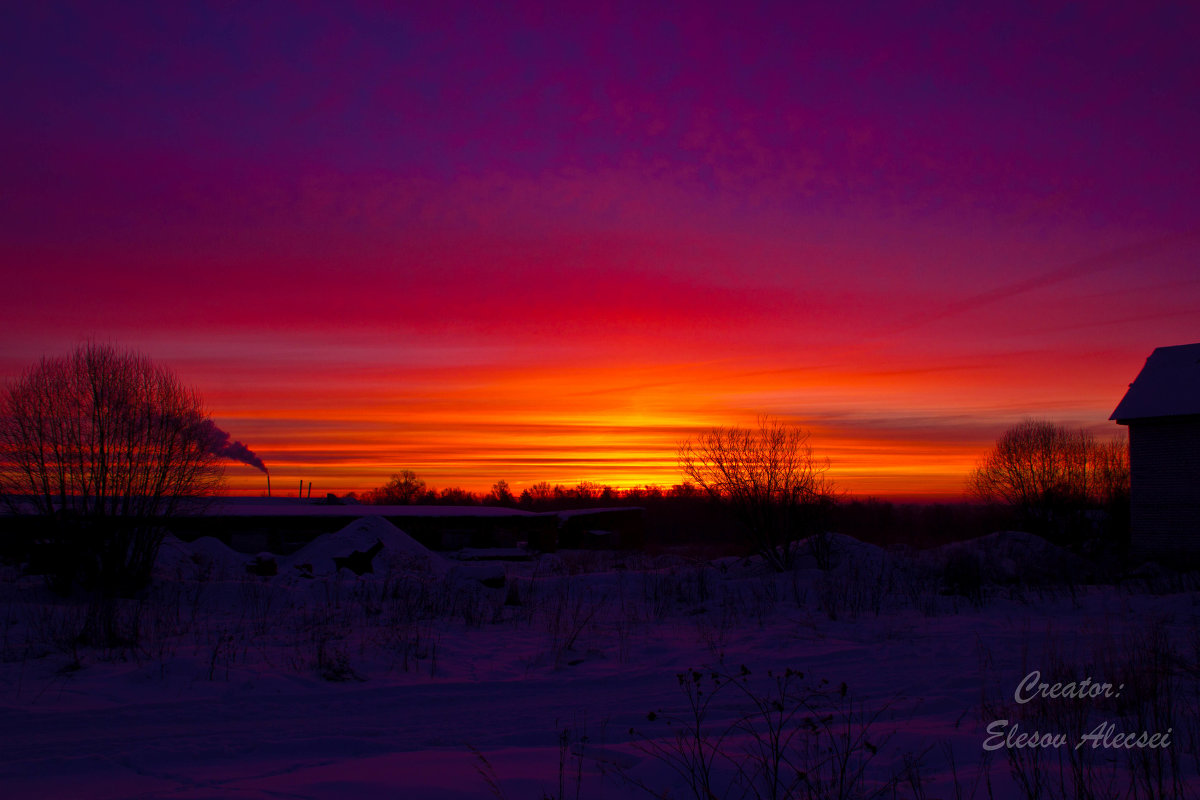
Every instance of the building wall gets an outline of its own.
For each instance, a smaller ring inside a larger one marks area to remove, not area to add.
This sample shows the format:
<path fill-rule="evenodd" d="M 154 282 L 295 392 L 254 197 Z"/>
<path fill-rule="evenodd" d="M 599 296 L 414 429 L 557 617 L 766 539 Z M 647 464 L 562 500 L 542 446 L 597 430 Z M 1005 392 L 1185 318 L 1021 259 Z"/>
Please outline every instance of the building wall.
<path fill-rule="evenodd" d="M 1175 554 L 1186 553 L 1200 557 L 1200 415 L 1137 420 L 1130 421 L 1131 497 L 1132 546 L 1135 552 L 1145 555 Z"/>
<path fill-rule="evenodd" d="M 290 554 L 321 534 L 337 532 L 365 515 L 346 512 L 345 507 L 331 506 L 310 514 L 272 516 L 268 514 L 238 515 L 235 510 L 227 513 L 175 518 L 170 525 L 172 533 L 187 541 L 207 534 L 218 538 L 233 549 L 245 553 L 268 551 L 280 555 Z M 385 518 L 426 547 L 435 550 L 456 550 L 465 547 L 513 546 L 519 541 L 536 542 L 539 549 L 553 551 L 556 540 L 558 521 L 554 513 L 510 516 L 473 514 L 467 511 L 434 515 L 386 514 Z M 367 506 L 360 509 L 374 510 Z"/>

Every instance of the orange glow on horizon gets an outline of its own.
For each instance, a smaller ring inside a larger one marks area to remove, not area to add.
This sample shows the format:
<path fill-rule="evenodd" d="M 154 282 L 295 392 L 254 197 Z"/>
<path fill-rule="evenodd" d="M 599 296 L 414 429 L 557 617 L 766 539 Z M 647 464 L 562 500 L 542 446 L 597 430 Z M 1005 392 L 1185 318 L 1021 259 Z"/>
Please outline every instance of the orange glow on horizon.
<path fill-rule="evenodd" d="M 681 482 L 675 454 L 679 443 L 715 425 L 753 426 L 758 413 L 774 414 L 808 429 L 815 457 L 829 460 L 829 478 L 848 495 L 903 499 L 955 499 L 963 496 L 967 476 L 1002 428 L 1029 413 L 1011 398 L 996 397 L 986 384 L 963 381 L 960 367 L 876 373 L 837 369 L 783 371 L 735 369 L 725 364 L 700 364 L 663 368 L 602 367 L 534 370 L 492 367 L 456 370 L 432 392 L 419 381 L 386 384 L 370 379 L 361 387 L 345 376 L 320 397 L 296 393 L 237 398 L 237 416 L 217 416 L 220 424 L 238 432 L 272 468 L 272 488 L 277 494 L 312 480 L 314 494 L 360 492 L 382 485 L 392 473 L 411 468 L 433 489 L 456 487 L 485 495 L 496 481 L 506 480 L 515 494 L 539 481 L 571 487 L 585 481 L 621 489 L 652 484 L 666 488 Z M 265 479 L 253 470 L 233 465 L 228 472 L 230 493 L 253 496 L 265 492 Z M 1062 406 L 1062 412 L 1088 422 L 1087 408 Z M 986 416 L 967 411 L 974 403 L 990 410 Z M 897 415 L 896 404 L 910 410 Z"/>
<path fill-rule="evenodd" d="M 689 4 L 684 10 L 644 3 L 634 15 L 580 4 L 515 4 L 509 14 L 472 14 L 452 4 L 356 4 L 352 14 L 306 5 L 254 4 L 72 4 L 70 14 L 10 2 L 6 107 L 1 236 L 6 274 L 0 379 L 92 338 L 141 351 L 205 397 L 215 422 L 270 465 L 275 492 L 312 480 L 314 493 L 370 490 L 400 468 L 414 470 L 431 486 L 486 491 L 495 481 L 675 485 L 677 444 L 710 426 L 750 426 L 761 413 L 803 425 L 837 485 L 856 495 L 960 497 L 967 473 L 1005 428 L 1029 416 L 1119 436 L 1108 416 L 1154 347 L 1198 341 L 1200 230 L 1194 208 L 1200 122 L 1191 99 L 1199 74 L 1195 43 L 1199 12 L 1146 13 L 1126 3 L 1051 15 L 1035 4 L 964 5 L 953 14 L 917 14 L 891 3 L 866 16 L 851 6 Z M 265 492 L 262 475 L 230 464 L 230 492 Z"/>

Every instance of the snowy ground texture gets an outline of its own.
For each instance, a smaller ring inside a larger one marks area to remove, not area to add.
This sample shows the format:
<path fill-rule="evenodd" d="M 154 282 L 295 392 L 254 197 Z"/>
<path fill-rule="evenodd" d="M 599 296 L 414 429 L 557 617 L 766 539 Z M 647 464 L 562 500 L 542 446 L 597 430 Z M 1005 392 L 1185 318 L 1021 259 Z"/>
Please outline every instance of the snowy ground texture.
<path fill-rule="evenodd" d="M 794 572 L 771 574 L 753 559 L 703 562 L 678 555 L 562 553 L 515 564 L 462 564 L 425 550 L 383 518 L 362 519 L 276 562 L 277 576 L 247 575 L 247 559 L 212 538 L 164 544 L 153 587 L 144 597 L 110 606 L 55 598 L 38 579 L 9 568 L 0 582 L 0 796 L 7 798 L 580 798 L 1103 798 L 1200 797 L 1200 594 L 1192 577 L 1147 570 L 1128 579 L 1088 585 L 1086 565 L 1025 534 L 1003 534 L 922 554 L 887 551 L 835 536 L 803 554 Z M 333 559 L 378 542 L 384 542 L 370 575 L 334 570 Z M 103 642 L 84 640 L 108 622 Z"/>

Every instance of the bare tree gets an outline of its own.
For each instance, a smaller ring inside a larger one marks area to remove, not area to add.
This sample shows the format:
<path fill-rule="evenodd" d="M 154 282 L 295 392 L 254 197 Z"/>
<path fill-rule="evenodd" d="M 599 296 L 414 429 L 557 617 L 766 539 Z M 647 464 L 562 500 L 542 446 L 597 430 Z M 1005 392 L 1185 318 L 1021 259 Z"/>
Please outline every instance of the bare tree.
<path fill-rule="evenodd" d="M 547 481 L 540 481 L 531 485 L 522 492 L 519 498 L 519 504 L 526 507 L 546 505 L 555 498 L 555 490 Z"/>
<path fill-rule="evenodd" d="M 478 495 L 460 487 L 447 487 L 437 492 L 436 498 L 438 504 L 445 505 L 456 505 L 461 506 L 476 505 L 480 503 L 480 499 Z"/>
<path fill-rule="evenodd" d="M 6 387 L 0 405 L 0 490 L 13 513 L 41 518 L 60 591 L 75 583 L 112 594 L 130 593 L 146 584 L 164 534 L 163 521 L 194 506 L 194 501 L 220 487 L 223 475 L 212 424 L 198 396 L 180 384 L 171 371 L 140 355 L 97 344 L 87 344 L 65 357 L 43 359 Z"/>
<path fill-rule="evenodd" d="M 1019 522 L 1034 532 L 1061 538 L 1078 536 L 1087 525 L 1083 513 L 1090 509 L 1104 509 L 1116 514 L 1127 501 L 1129 490 L 1129 464 L 1127 443 L 1119 440 L 1099 441 L 1084 429 L 1072 429 L 1043 420 L 1025 420 L 1004 432 L 992 449 L 970 476 L 970 489 L 980 499 L 1009 507 L 1016 515 Z"/>
<path fill-rule="evenodd" d="M 1093 453 L 1093 464 L 1092 493 L 1104 508 L 1127 505 L 1129 501 L 1131 473 L 1128 440 L 1124 437 L 1115 437 L 1110 439 L 1097 441 Z"/>
<path fill-rule="evenodd" d="M 794 555 L 791 544 L 805 535 L 817 533 L 825 513 L 834 500 L 834 487 L 826 477 L 829 461 L 816 459 L 809 443 L 810 434 L 801 428 L 776 419 L 761 417 L 756 428 L 718 427 L 683 443 L 678 449 L 678 461 L 684 477 L 714 499 L 728 506 L 745 527 L 751 546 L 774 568 L 781 571 L 792 566 Z"/>
<path fill-rule="evenodd" d="M 493 484 L 490 494 L 485 499 L 485 503 L 503 506 L 511 506 L 516 504 L 516 500 L 507 481 L 502 479 Z"/>
<path fill-rule="evenodd" d="M 400 505 L 417 504 L 423 501 L 426 495 L 426 484 L 424 480 L 420 479 L 414 471 L 404 470 L 392 475 L 388 483 L 381 487 L 371 490 L 364 498 L 368 503 L 386 505 Z"/>

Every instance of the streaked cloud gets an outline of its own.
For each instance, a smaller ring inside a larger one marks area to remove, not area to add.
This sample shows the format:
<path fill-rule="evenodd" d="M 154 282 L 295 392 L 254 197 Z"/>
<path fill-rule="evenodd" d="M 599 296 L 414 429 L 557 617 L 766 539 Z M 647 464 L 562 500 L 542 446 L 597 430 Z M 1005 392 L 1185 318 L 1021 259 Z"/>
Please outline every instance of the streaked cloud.
<path fill-rule="evenodd" d="M 1200 13 L 1182 6 L 1103 4 L 1066 9 L 1031 3 L 923 9 L 764 3 L 755 7 L 507 4 L 502 14 L 465 3 L 398 8 L 362 3 L 297 6 L 271 1 L 244 8 L 148 3 L 103 9 L 47 2 L 9 10 L 0 37 L 7 124 L 0 126 L 0 266 L 6 287 L 0 375 L 91 338 L 129 345 L 171 365 L 206 397 L 219 424 L 265 459 L 280 485 L 305 479 L 328 490 L 369 489 L 397 468 L 414 468 L 433 484 L 487 488 L 494 480 L 673 484 L 677 442 L 711 425 L 745 424 L 768 412 L 809 426 L 836 479 L 854 492 L 954 494 L 977 457 L 1006 425 L 1029 415 L 1100 427 L 1153 346 L 1196 341 L 1199 141 Z M 230 468 L 236 491 L 260 492 L 260 476 Z"/>

